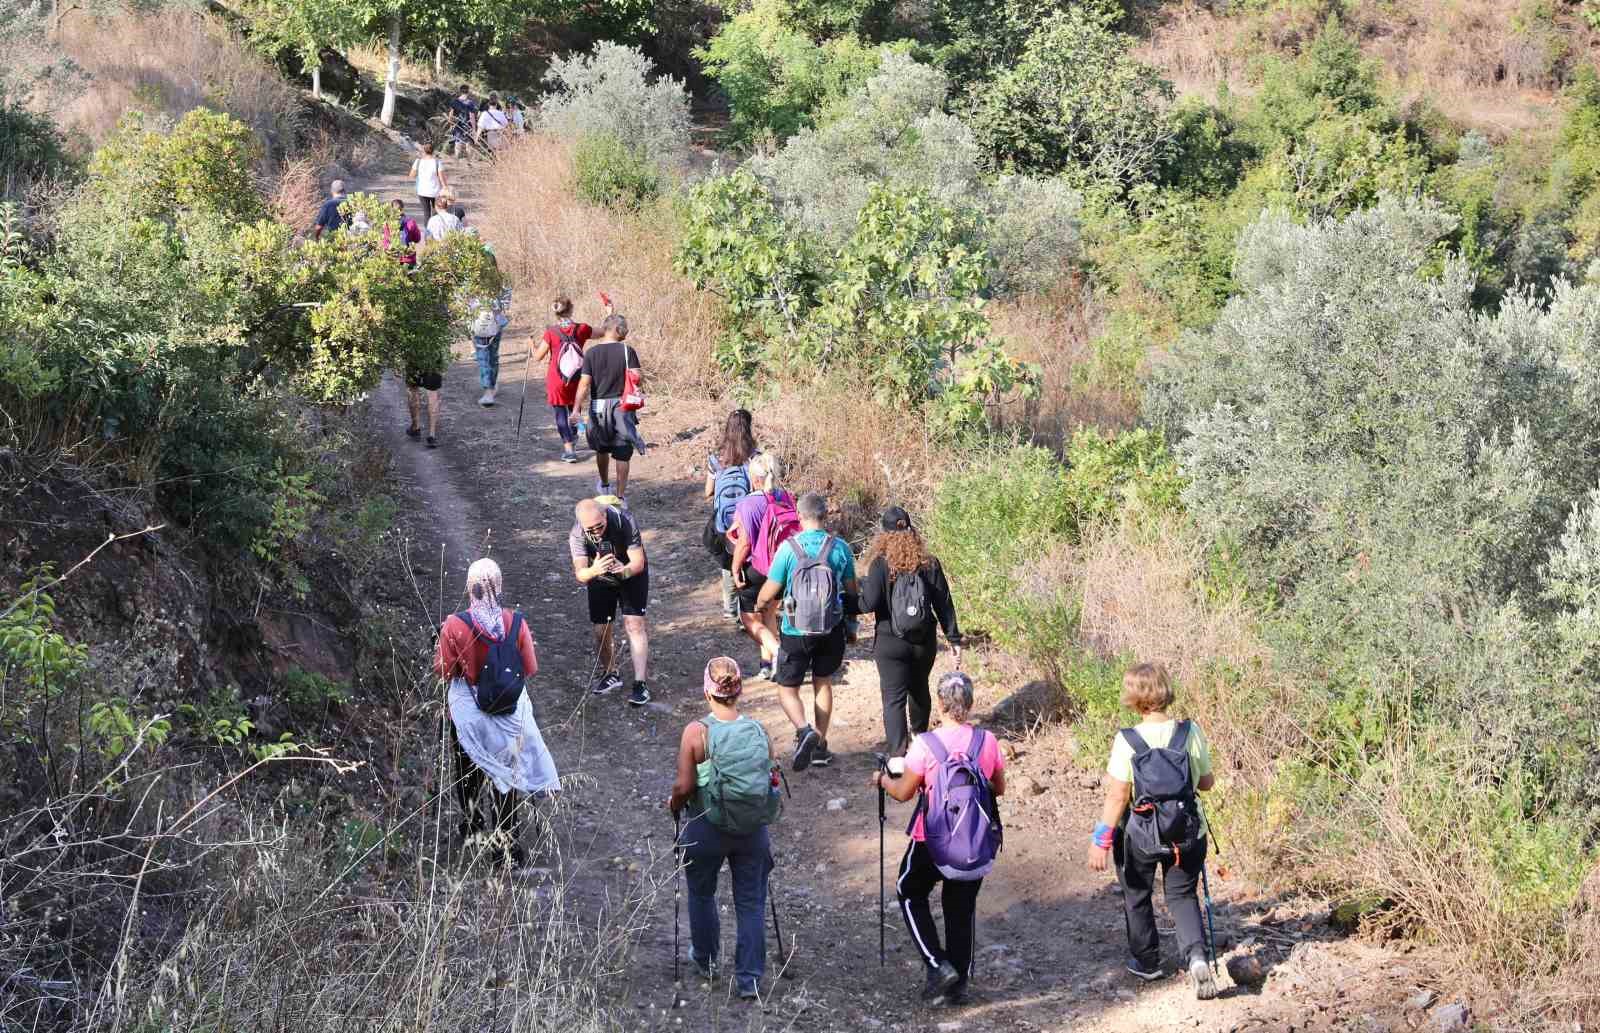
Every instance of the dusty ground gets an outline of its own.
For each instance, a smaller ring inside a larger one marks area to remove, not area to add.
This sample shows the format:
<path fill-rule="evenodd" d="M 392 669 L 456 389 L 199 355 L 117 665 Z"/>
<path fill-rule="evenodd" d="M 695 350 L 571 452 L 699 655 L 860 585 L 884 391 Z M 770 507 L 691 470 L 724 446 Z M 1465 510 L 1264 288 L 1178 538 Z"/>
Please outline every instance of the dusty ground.
<path fill-rule="evenodd" d="M 870 752 L 883 744 L 876 673 L 866 645 L 853 647 L 836 700 L 831 745 L 839 757 L 833 767 L 792 776 L 793 797 L 775 836 L 774 891 L 789 955 L 781 958 L 769 935 L 768 993 L 759 1006 L 731 1000 L 728 985 L 673 984 L 673 899 L 659 892 L 627 977 L 613 991 L 637 1017 L 629 1029 L 888 1031 L 1401 1030 L 1441 1017 L 1405 1006 L 1427 981 L 1426 963 L 1335 934 L 1317 902 L 1278 900 L 1235 879 L 1212 878 L 1219 949 L 1258 956 L 1269 974 L 1262 989 L 1235 988 L 1224 973 L 1222 999 L 1202 1005 L 1180 977 L 1145 986 L 1126 974 L 1121 905 L 1110 876 L 1088 872 L 1081 859 L 1098 802 L 1097 778 L 1069 759 L 1061 737 L 987 718 L 1010 750 L 1013 796 L 1005 801 L 1007 848 L 980 896 L 978 974 L 970 1007 L 929 1009 L 916 1002 L 920 965 L 889 898 L 887 966 L 878 963 L 878 829 Z M 599 904 L 648 879 L 671 840 L 672 821 L 664 810 L 679 729 L 701 714 L 700 669 L 707 657 L 727 653 L 753 669 L 756 650 L 720 613 L 716 569 L 697 542 L 706 511 L 698 471 L 722 414 L 697 401 L 653 396 L 641 428 L 653 447 L 634 464 L 630 504 L 645 533 L 651 576 L 651 705 L 642 709 L 586 693 L 593 653 L 582 592 L 572 578 L 565 543 L 575 501 L 594 489 L 594 464 L 564 465 L 542 390 L 543 364 L 533 372 L 518 445 L 513 444 L 530 321 L 519 318 L 505 334 L 500 406 L 484 410 L 467 341 L 446 378 L 439 450 L 404 437 L 404 390 L 390 379 L 372 400 L 395 454 L 396 488 L 409 507 L 414 571 L 431 603 L 443 543 L 447 609 L 484 540 L 505 572 L 507 595 L 527 614 L 538 643 L 541 672 L 530 684 L 547 739 L 572 790 L 567 793 L 554 849 L 518 878 L 534 892 L 544 879 L 567 877 L 583 899 Z M 772 685 L 751 683 L 744 703 L 780 744 L 793 741 Z M 979 656 L 980 709 L 990 708 L 1023 687 L 998 673 L 1009 666 Z M 891 880 L 910 806 L 890 803 L 884 863 Z M 671 360 L 652 347 L 649 327 L 635 327 L 634 341 L 647 368 Z M 392 177 L 366 184 L 385 196 L 411 196 L 404 181 Z M 472 218 L 471 169 L 451 171 Z M 725 954 L 732 954 L 732 913 L 724 921 Z"/>

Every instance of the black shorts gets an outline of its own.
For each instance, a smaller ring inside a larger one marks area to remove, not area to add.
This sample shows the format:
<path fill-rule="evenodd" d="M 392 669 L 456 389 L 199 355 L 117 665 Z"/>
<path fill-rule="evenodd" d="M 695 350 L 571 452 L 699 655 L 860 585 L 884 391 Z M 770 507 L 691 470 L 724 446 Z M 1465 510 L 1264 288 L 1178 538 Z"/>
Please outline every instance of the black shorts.
<path fill-rule="evenodd" d="M 439 391 L 442 387 L 442 371 L 424 371 L 408 368 L 405 372 L 405 381 L 408 388 L 415 389 L 423 389 L 431 391 Z"/>
<path fill-rule="evenodd" d="M 803 685 L 808 673 L 816 678 L 830 678 L 842 668 L 845 649 L 845 627 L 842 621 L 833 631 L 823 635 L 803 636 L 780 635 L 780 649 L 777 660 L 777 668 L 774 680 L 781 686 L 793 688 Z"/>
<path fill-rule="evenodd" d="M 629 462 L 634 455 L 634 446 L 620 427 L 620 411 L 614 399 L 590 401 L 587 419 L 586 441 L 590 449 L 597 453 L 610 455 L 616 462 Z M 597 412 L 596 402 L 605 402 L 604 407 Z"/>
<path fill-rule="evenodd" d="M 745 588 L 736 590 L 741 612 L 748 614 L 755 614 L 758 595 L 768 579 L 757 571 L 751 564 L 747 563 L 744 569 L 744 575 L 746 579 Z"/>
<path fill-rule="evenodd" d="M 612 623 L 619 603 L 624 616 L 645 617 L 648 600 L 649 579 L 647 569 L 639 575 L 616 582 L 597 579 L 588 583 L 587 590 L 589 613 L 592 625 L 602 625 Z"/>

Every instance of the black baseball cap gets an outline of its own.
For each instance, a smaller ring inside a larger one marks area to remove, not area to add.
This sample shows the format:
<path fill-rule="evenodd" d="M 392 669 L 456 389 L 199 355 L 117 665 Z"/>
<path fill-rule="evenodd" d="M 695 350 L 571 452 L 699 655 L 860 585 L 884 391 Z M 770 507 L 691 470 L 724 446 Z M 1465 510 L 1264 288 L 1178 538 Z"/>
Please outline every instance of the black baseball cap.
<path fill-rule="evenodd" d="M 912 528 L 912 521 L 906 510 L 899 506 L 890 506 L 883 511 L 881 518 L 881 525 L 883 530 L 888 531 L 907 530 Z"/>

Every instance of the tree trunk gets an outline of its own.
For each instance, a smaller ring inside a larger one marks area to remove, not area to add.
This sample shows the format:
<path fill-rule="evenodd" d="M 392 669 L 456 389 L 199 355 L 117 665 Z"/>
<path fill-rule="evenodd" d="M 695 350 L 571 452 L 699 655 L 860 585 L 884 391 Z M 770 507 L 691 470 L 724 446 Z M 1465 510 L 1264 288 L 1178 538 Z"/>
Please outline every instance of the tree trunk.
<path fill-rule="evenodd" d="M 320 61 L 310 64 L 309 71 L 311 82 L 311 91 L 314 98 L 321 99 L 322 95 L 321 75 L 322 69 Z"/>
<path fill-rule="evenodd" d="M 384 94 L 380 116 L 380 122 L 386 127 L 392 127 L 396 105 L 396 95 L 400 64 L 400 49 L 402 22 L 402 15 L 397 10 L 391 17 L 389 32 L 387 73 Z"/>
<path fill-rule="evenodd" d="M 444 72 L 445 41 L 442 37 L 436 44 L 434 56 L 434 73 L 437 79 L 442 79 Z"/>

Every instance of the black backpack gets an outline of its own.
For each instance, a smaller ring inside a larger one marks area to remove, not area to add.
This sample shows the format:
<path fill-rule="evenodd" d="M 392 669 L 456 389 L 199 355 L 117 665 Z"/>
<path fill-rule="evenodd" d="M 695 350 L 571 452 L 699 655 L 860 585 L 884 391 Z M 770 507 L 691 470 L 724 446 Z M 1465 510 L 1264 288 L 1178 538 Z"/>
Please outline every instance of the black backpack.
<path fill-rule="evenodd" d="M 524 690 L 526 675 L 517 645 L 523 620 L 520 612 L 513 612 L 510 627 L 505 636 L 497 641 L 484 636 L 473 622 L 469 611 L 462 611 L 456 615 L 472 631 L 474 643 L 482 638 L 488 646 L 484 663 L 478 671 L 474 688 L 476 704 L 483 713 L 497 716 L 510 714 L 516 711 Z"/>
<path fill-rule="evenodd" d="M 1121 733 L 1134 751 L 1132 766 L 1135 796 L 1125 831 L 1125 850 L 1131 858 L 1147 863 L 1164 860 L 1178 863 L 1184 852 L 1196 850 L 1202 836 L 1199 806 L 1191 778 L 1190 761 L 1187 745 L 1192 726 L 1189 720 L 1179 721 L 1167 746 L 1152 749 L 1133 728 L 1122 729 Z"/>
<path fill-rule="evenodd" d="M 918 570 L 893 577 L 889 593 L 891 630 L 895 636 L 907 641 L 920 643 L 926 641 L 932 630 L 935 618 L 929 598 L 929 594 L 924 575 Z"/>

